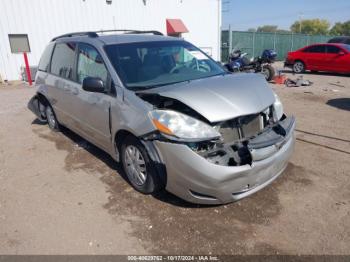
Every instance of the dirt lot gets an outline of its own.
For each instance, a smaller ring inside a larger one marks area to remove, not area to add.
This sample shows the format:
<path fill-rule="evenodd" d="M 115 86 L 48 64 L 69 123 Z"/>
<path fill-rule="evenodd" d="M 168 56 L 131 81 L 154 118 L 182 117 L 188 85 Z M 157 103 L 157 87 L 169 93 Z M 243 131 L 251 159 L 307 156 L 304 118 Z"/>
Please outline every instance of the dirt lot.
<path fill-rule="evenodd" d="M 26 103 L 36 90 L 22 84 L 0 87 L 0 254 L 199 254 L 350 254 L 350 77 L 321 74 L 315 75 L 305 74 L 304 78 L 315 82 L 312 87 L 289 88 L 272 85 L 283 101 L 287 113 L 297 116 L 297 139 L 295 152 L 285 173 L 269 187 L 244 200 L 228 205 L 209 207 L 188 204 L 173 196 L 165 193 L 158 196 L 144 196 L 134 191 L 120 175 L 120 167 L 107 155 L 68 130 L 58 133 L 51 132 L 47 126 L 38 124 L 33 114 L 26 109 Z"/>

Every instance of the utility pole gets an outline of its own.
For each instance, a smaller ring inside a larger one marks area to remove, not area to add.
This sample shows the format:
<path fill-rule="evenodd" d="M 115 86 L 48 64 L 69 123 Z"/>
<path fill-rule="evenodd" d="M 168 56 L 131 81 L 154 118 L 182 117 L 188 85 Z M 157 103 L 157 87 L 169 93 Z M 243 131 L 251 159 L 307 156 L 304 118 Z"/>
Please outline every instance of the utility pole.
<path fill-rule="evenodd" d="M 302 18 L 303 14 L 301 11 L 299 14 L 299 32 L 301 35 L 302 27 Z"/>
<path fill-rule="evenodd" d="M 217 4 L 218 14 L 217 13 L 218 19 L 218 43 L 217 56 L 217 60 L 220 61 L 221 61 L 221 49 L 222 43 L 221 43 L 222 25 L 222 5 L 221 0 L 217 0 Z"/>

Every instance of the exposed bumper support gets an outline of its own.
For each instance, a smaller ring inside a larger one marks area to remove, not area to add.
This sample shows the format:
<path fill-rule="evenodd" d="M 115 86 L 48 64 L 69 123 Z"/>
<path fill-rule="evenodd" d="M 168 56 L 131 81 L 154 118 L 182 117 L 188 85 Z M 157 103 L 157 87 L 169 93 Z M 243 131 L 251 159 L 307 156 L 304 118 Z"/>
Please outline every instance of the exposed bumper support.
<path fill-rule="evenodd" d="M 248 147 L 252 157 L 252 161 L 258 161 L 267 158 L 275 153 L 287 142 L 289 138 L 293 133 L 295 126 L 295 117 L 291 116 L 279 122 L 279 124 L 272 127 L 267 130 L 261 134 L 252 139 L 248 143 Z"/>

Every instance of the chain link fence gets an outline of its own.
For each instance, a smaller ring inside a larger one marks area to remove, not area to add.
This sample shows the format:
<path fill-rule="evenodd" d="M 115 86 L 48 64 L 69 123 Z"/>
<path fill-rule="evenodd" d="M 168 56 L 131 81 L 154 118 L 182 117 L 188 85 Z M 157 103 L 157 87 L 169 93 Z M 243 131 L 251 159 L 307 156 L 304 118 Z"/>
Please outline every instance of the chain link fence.
<path fill-rule="evenodd" d="M 271 33 L 253 32 L 235 31 L 223 30 L 221 36 L 221 62 L 227 62 L 230 50 L 235 49 L 240 49 L 244 53 L 248 53 L 248 57 L 255 57 L 261 55 L 264 49 L 275 49 L 278 55 L 276 60 L 284 60 L 287 54 L 287 52 L 295 50 L 314 43 L 323 43 L 328 41 L 333 36 L 317 35 L 310 35 L 287 33 Z"/>

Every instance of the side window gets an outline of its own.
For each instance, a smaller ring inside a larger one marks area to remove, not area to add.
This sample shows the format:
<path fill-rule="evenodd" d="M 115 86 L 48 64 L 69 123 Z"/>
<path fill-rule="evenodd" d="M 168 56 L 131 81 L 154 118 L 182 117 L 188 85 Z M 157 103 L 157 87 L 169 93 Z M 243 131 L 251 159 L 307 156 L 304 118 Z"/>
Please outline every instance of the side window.
<path fill-rule="evenodd" d="M 51 73 L 52 73 L 61 77 L 68 79 L 74 80 L 73 69 L 74 69 L 75 53 L 76 43 L 58 43 L 55 48 L 54 51 L 51 64 Z"/>
<path fill-rule="evenodd" d="M 324 45 L 315 45 L 317 46 L 312 46 L 305 49 L 304 52 L 311 53 L 325 53 L 326 51 L 326 49 Z"/>
<path fill-rule="evenodd" d="M 87 44 L 79 44 L 78 53 L 77 77 L 78 83 L 82 83 L 85 77 L 97 77 L 101 78 L 106 87 L 107 83 L 108 72 L 103 62 L 102 58 L 95 48 Z"/>
<path fill-rule="evenodd" d="M 328 46 L 327 47 L 327 53 L 338 54 L 341 50 L 341 49 L 335 46 L 330 45 Z"/>
<path fill-rule="evenodd" d="M 54 43 L 50 43 L 45 49 L 44 52 L 41 57 L 40 60 L 38 67 L 38 70 L 41 71 L 47 72 L 49 68 L 52 52 L 54 45 Z"/>

